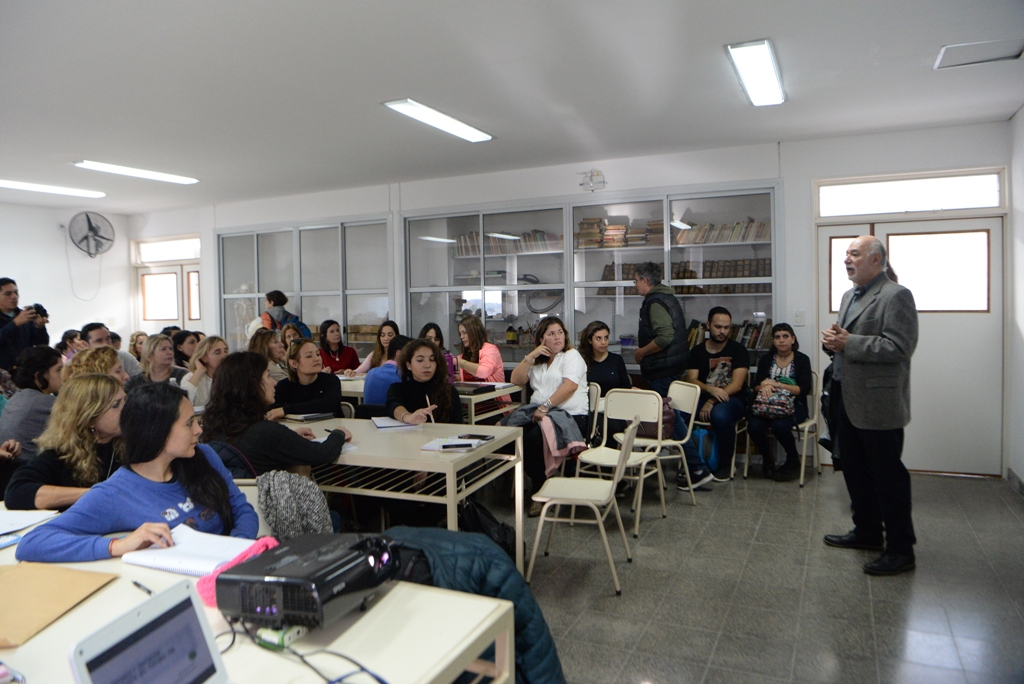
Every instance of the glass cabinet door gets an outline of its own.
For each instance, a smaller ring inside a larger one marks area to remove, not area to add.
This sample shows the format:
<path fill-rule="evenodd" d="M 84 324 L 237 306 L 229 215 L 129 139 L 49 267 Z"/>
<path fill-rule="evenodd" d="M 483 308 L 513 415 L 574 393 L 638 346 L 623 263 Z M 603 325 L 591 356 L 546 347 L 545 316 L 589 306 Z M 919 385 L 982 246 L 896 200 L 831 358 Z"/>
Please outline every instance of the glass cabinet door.
<path fill-rule="evenodd" d="M 576 283 L 620 282 L 632 286 L 632 272 L 636 264 L 650 261 L 663 266 L 665 242 L 664 237 L 663 201 L 656 201 L 573 207 L 574 241 L 574 278 Z"/>
<path fill-rule="evenodd" d="M 479 214 L 464 216 L 411 220 L 407 223 L 409 274 L 409 285 L 414 288 L 460 286 L 472 284 L 478 286 L 481 276 L 481 251 Z"/>
<path fill-rule="evenodd" d="M 636 342 L 640 308 L 643 298 L 635 293 L 635 289 L 621 286 L 608 286 L 597 288 L 574 288 L 574 298 L 576 335 L 573 340 L 573 345 L 578 345 L 580 335 L 587 325 L 595 321 L 601 321 L 609 327 L 610 351 L 621 354 L 627 364 L 634 364 L 633 352 L 636 347 Z M 634 294 L 626 294 L 630 290 Z"/>
<path fill-rule="evenodd" d="M 704 323 L 712 306 L 725 306 L 732 315 L 735 339 L 752 345 L 752 363 L 767 347 L 771 335 L 761 334 L 761 328 L 772 326 L 772 204 L 770 192 L 753 192 L 746 194 L 678 199 L 670 199 L 671 281 L 684 306 L 688 317 Z"/>

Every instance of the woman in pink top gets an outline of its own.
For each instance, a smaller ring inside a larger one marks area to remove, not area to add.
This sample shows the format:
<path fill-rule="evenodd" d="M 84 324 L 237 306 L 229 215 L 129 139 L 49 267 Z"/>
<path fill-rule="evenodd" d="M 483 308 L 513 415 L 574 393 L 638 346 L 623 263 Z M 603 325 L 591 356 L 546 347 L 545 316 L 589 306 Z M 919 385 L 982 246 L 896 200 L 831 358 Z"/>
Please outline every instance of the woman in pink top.
<path fill-rule="evenodd" d="M 456 360 L 461 381 L 472 382 L 505 383 L 504 367 L 500 352 L 496 345 L 489 343 L 486 329 L 478 317 L 470 315 L 462 318 L 458 326 L 463 352 Z M 501 403 L 508 403 L 512 400 L 508 394 L 497 399 Z"/>

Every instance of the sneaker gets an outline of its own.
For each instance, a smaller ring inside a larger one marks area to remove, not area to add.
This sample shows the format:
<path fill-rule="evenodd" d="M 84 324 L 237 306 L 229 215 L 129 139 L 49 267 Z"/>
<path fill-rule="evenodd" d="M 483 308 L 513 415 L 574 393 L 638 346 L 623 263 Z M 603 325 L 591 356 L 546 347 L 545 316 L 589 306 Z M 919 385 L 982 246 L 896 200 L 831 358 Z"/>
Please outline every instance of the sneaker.
<path fill-rule="evenodd" d="M 732 478 L 727 475 L 723 477 L 719 477 L 718 475 L 713 475 L 713 482 L 724 483 L 730 482 Z"/>
<path fill-rule="evenodd" d="M 709 491 L 708 487 L 701 490 L 702 485 L 709 483 L 715 479 L 711 472 L 705 472 L 701 474 L 691 475 L 691 479 L 694 491 Z M 679 491 L 690 491 L 690 487 L 688 486 L 684 476 L 684 478 L 677 478 L 676 486 Z"/>

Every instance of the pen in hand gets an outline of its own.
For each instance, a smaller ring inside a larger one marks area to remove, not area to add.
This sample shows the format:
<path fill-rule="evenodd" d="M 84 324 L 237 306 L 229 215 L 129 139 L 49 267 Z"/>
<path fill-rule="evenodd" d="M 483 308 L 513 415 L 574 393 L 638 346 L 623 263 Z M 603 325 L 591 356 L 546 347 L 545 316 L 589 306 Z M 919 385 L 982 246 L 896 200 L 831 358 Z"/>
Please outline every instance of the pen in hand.
<path fill-rule="evenodd" d="M 431 424 L 435 423 L 432 413 L 432 410 L 429 409 L 430 405 L 431 407 L 431 402 L 429 396 L 430 395 L 425 395 L 426 400 L 429 413 L 428 414 L 430 418 Z"/>

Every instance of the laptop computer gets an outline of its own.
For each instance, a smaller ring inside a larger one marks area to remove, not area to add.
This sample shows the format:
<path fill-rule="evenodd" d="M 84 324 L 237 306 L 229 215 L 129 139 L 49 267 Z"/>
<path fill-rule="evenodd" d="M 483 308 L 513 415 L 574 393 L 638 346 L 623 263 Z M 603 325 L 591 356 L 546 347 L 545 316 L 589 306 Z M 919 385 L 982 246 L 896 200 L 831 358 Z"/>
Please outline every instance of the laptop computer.
<path fill-rule="evenodd" d="M 151 684 L 230 684 L 212 632 L 204 615 L 199 597 L 191 583 L 182 581 L 128 612 L 76 644 L 71 651 L 70 658 L 75 681 L 79 684 L 113 684 L 119 682 L 144 682 Z"/>

